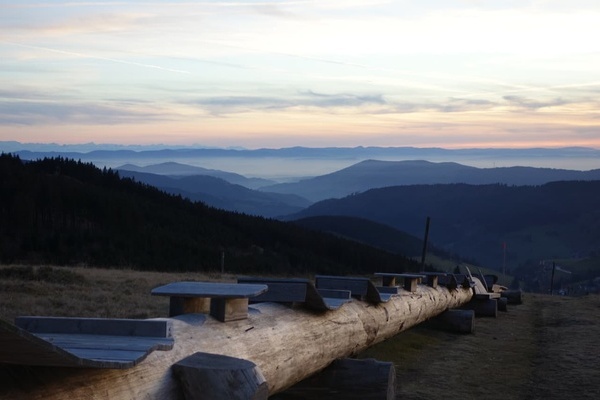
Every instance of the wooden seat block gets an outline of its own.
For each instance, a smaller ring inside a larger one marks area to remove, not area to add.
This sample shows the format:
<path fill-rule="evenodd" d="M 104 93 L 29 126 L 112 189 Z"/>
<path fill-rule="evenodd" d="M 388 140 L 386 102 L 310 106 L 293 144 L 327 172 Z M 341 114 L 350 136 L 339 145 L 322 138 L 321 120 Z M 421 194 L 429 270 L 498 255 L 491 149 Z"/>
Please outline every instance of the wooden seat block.
<path fill-rule="evenodd" d="M 422 274 L 394 273 L 375 273 L 375 276 L 382 277 L 382 286 L 396 286 L 396 279 L 399 278 L 403 279 L 403 287 L 406 291 L 415 292 L 417 288 L 418 283 L 426 276 Z"/>
<path fill-rule="evenodd" d="M 218 399 L 237 400 L 268 400 L 268 385 L 259 368 L 252 361 L 216 354 L 196 353 L 181 360 L 173 365 L 173 373 L 179 381 L 186 400 L 214 400 Z"/>
<path fill-rule="evenodd" d="M 188 313 L 208 313 L 215 318 L 223 322 L 247 318 L 249 298 L 260 295 L 268 290 L 268 285 L 250 284 L 238 284 L 207 282 L 176 282 L 152 289 L 151 295 L 170 296 L 170 317 Z"/>

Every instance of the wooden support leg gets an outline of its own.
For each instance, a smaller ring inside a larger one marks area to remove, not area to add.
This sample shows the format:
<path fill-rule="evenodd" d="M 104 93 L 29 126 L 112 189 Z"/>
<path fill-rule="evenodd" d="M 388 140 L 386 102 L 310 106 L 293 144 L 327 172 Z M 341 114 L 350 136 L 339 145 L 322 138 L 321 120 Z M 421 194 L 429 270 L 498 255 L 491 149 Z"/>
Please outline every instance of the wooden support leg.
<path fill-rule="evenodd" d="M 438 284 L 439 277 L 436 275 L 431 275 L 429 276 L 427 281 L 429 286 L 433 288 L 437 288 Z"/>
<path fill-rule="evenodd" d="M 235 298 L 231 299 L 213 298 L 210 307 L 210 315 L 222 322 L 225 322 L 246 319 L 248 315 L 248 306 L 249 302 L 248 298 Z"/>
<path fill-rule="evenodd" d="M 172 368 L 175 376 L 179 381 L 186 400 L 213 400 L 217 399 L 240 400 L 268 400 L 268 385 L 259 368 L 252 361 L 222 355 L 203 353 L 196 353 L 174 364 Z"/>
<path fill-rule="evenodd" d="M 508 290 L 501 292 L 501 297 L 507 298 L 508 302 L 508 304 L 521 304 L 522 302 L 522 292 L 519 290 Z"/>
<path fill-rule="evenodd" d="M 271 397 L 270 400 L 289 400 L 319 398 L 331 400 L 395 400 L 396 382 L 395 366 L 390 362 L 383 362 L 372 359 L 341 359 L 335 361 L 323 371 L 313 376 L 283 392 Z"/>
<path fill-rule="evenodd" d="M 430 325 L 434 328 L 446 331 L 458 333 L 473 333 L 475 329 L 475 314 L 474 310 L 452 309 L 444 312 L 428 321 Z"/>
<path fill-rule="evenodd" d="M 487 299 L 485 300 L 473 300 L 468 303 L 465 308 L 474 310 L 476 317 L 497 317 L 498 305 L 497 299 Z"/>
<path fill-rule="evenodd" d="M 506 298 L 501 297 L 497 299 L 498 305 L 498 310 L 503 312 L 507 312 L 508 310 L 507 303 L 508 305 L 508 299 Z"/>
<path fill-rule="evenodd" d="M 382 279 L 382 286 L 387 286 L 391 287 L 392 286 L 396 286 L 396 278 L 392 276 L 383 276 Z"/>
<path fill-rule="evenodd" d="M 193 297 L 185 297 L 171 296 L 170 298 L 169 317 L 173 317 L 184 314 L 195 313 L 209 313 L 210 309 L 211 299 L 209 298 Z"/>
<path fill-rule="evenodd" d="M 412 278 L 404 278 L 404 288 L 406 291 L 415 292 L 416 292 L 418 283 L 418 279 Z"/>

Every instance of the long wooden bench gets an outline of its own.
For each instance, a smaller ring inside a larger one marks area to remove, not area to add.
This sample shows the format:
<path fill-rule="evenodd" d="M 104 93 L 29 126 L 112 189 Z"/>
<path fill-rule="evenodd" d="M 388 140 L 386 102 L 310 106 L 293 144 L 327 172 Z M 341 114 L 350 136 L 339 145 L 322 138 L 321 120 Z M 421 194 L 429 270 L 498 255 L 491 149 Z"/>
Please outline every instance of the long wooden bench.
<path fill-rule="evenodd" d="M 361 277 L 353 277 L 331 276 L 317 275 L 315 278 L 315 285 L 317 289 L 338 290 L 346 290 L 350 291 L 352 297 L 375 304 L 389 301 L 391 297 L 398 294 L 398 290 L 397 287 L 376 287 L 370 279 Z"/>
<path fill-rule="evenodd" d="M 251 277 L 238 277 L 238 283 L 249 284 L 263 284 L 268 286 L 268 291 L 261 294 L 250 299 L 250 303 L 263 302 L 296 303 L 301 303 L 309 308 L 322 311 L 329 310 L 335 310 L 351 300 L 350 290 L 333 290 L 317 289 L 313 283 L 308 279 L 294 278 L 273 278 Z"/>
<path fill-rule="evenodd" d="M 157 296 L 168 296 L 170 300 L 169 316 L 173 317 L 178 315 L 190 313 L 207 313 L 222 322 L 238 320 L 247 318 L 249 298 L 260 295 L 269 289 L 266 285 L 205 282 L 175 282 L 152 289 L 151 294 Z"/>
<path fill-rule="evenodd" d="M 168 320 L 150 320 L 82 318 L 32 317 L 18 317 L 13 325 L 0 319 L 0 362 L 24 365 L 121 369 L 133 367 L 146 358 L 149 353 L 156 350 L 171 350 L 174 342 L 171 336 L 171 326 Z"/>
<path fill-rule="evenodd" d="M 374 275 L 382 278 L 382 285 L 385 287 L 392 287 L 396 286 L 396 279 L 403 279 L 403 287 L 406 291 L 413 292 L 417 291 L 417 286 L 420 281 L 426 277 L 424 274 L 395 273 L 375 273 Z"/>

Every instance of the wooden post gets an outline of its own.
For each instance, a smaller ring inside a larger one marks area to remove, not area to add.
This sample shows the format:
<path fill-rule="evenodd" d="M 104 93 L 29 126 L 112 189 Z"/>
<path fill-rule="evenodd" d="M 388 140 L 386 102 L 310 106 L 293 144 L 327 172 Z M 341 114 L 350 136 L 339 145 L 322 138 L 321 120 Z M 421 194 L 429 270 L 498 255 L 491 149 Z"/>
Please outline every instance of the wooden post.
<path fill-rule="evenodd" d="M 341 359 L 335 361 L 324 370 L 281 393 L 271 397 L 271 400 L 289 400 L 321 398 L 331 400 L 395 400 L 396 378 L 394 364 L 390 362 L 383 362 L 372 359 Z"/>
<path fill-rule="evenodd" d="M 213 400 L 217 399 L 238 400 L 268 400 L 268 387 L 264 377 L 256 365 L 247 360 L 215 354 L 211 354 L 198 352 L 176 363 L 173 367 L 174 375 L 180 382 L 186 400 Z"/>
<path fill-rule="evenodd" d="M 425 261 L 427 249 L 429 231 L 430 223 L 430 217 L 428 216 L 427 215 L 425 232 L 423 244 L 421 262 L 421 271 L 424 271 Z"/>

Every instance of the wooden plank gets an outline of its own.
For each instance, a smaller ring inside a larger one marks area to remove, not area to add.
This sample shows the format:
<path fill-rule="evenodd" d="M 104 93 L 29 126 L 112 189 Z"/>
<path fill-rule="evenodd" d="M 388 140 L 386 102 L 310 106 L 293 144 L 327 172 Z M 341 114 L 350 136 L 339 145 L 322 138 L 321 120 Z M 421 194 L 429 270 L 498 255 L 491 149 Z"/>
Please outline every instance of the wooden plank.
<path fill-rule="evenodd" d="M 155 288 L 151 291 L 151 295 L 164 296 L 191 297 L 220 298 L 248 298 L 256 296 L 268 290 L 267 285 L 247 284 L 236 284 L 207 282 L 175 282 Z"/>
<path fill-rule="evenodd" d="M 315 286 L 320 289 L 346 290 L 350 291 L 352 296 L 355 297 L 363 298 L 367 295 L 369 278 L 360 278 L 336 276 L 331 276 L 317 275 L 315 278 Z"/>
<path fill-rule="evenodd" d="M 166 320 L 147 320 L 125 319 L 80 318 L 52 317 L 39 317 L 23 316 L 15 318 L 15 325 L 32 333 L 62 333 L 124 336 L 151 337 L 171 337 L 171 322 Z"/>
<path fill-rule="evenodd" d="M 154 350 L 170 350 L 173 346 L 173 338 L 164 336 L 171 334 L 167 321 L 139 320 L 131 320 L 140 324 L 131 323 L 131 321 L 123 320 L 124 324 L 119 324 L 117 320 L 106 320 L 104 325 L 99 319 L 91 319 L 87 325 L 85 319 L 45 318 L 28 317 L 20 319 L 20 323 L 24 326 L 44 331 L 54 327 L 59 331 L 81 331 L 86 332 L 94 327 L 103 332 L 106 327 L 116 327 L 116 332 L 123 335 L 112 335 L 77 333 L 34 333 L 0 320 L 0 361 L 11 364 L 103 368 L 127 368 L 135 366 Z M 148 330 L 136 329 L 143 334 L 155 333 L 162 334 L 163 337 L 129 336 L 135 324 L 140 326 L 149 321 Z M 65 325 L 61 327 L 60 321 L 65 321 Z"/>
<path fill-rule="evenodd" d="M 255 297 L 250 300 L 251 303 L 264 302 L 282 302 L 286 303 L 303 302 L 306 300 L 307 285 L 310 282 L 306 279 L 267 278 L 243 277 L 238 277 L 238 283 L 261 284 L 267 285 L 268 289 L 267 291 Z"/>
<path fill-rule="evenodd" d="M 34 334 L 38 337 L 56 346 L 67 349 L 78 348 L 85 349 L 83 348 L 114 350 L 140 350 L 145 351 L 151 348 L 157 350 L 170 350 L 173 346 L 173 338 L 152 338 L 124 336 L 96 335 L 70 334 Z"/>
<path fill-rule="evenodd" d="M 335 310 L 341 307 L 342 305 L 351 301 L 351 292 L 346 290 L 337 290 L 317 289 L 311 281 L 306 287 L 307 291 L 305 305 L 312 309 L 320 311 L 328 311 Z"/>
<path fill-rule="evenodd" d="M 316 287 L 319 289 L 346 290 L 350 291 L 352 296 L 371 303 L 375 304 L 388 301 L 394 293 L 390 292 L 381 293 L 368 278 L 356 277 L 323 276 L 319 275 L 315 277 Z"/>

